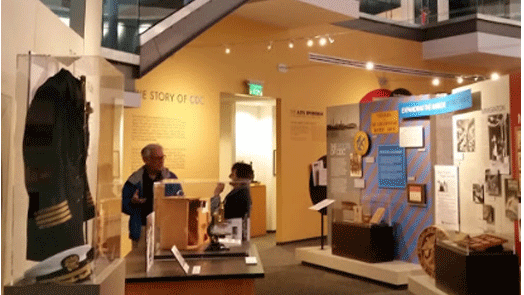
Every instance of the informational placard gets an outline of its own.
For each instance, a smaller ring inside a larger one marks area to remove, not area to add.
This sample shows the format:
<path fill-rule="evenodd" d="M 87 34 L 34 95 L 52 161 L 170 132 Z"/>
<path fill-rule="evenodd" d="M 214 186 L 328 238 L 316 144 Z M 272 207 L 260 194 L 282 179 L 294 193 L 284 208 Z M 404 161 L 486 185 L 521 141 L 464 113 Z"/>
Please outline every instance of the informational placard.
<path fill-rule="evenodd" d="M 423 126 L 412 126 L 408 127 L 400 127 L 399 132 L 399 146 L 403 147 L 418 148 L 422 147 L 424 146 L 423 135 Z"/>
<path fill-rule="evenodd" d="M 173 246 L 171 249 L 171 250 L 174 255 L 176 259 L 179 263 L 183 269 L 186 274 L 189 272 L 189 268 L 190 268 L 188 264 L 183 257 L 178 249 L 174 244 Z"/>
<path fill-rule="evenodd" d="M 155 226 L 154 227 L 155 221 L 155 212 L 152 212 L 147 216 L 146 221 L 146 256 L 146 272 L 148 272 L 151 268 L 154 262 L 155 246 L 155 234 L 154 230 Z"/>
<path fill-rule="evenodd" d="M 464 91 L 438 98 L 400 103 L 398 107 L 399 111 L 398 112 L 400 118 L 412 118 L 447 113 L 472 107 L 472 97 L 471 90 L 469 89 Z"/>
<path fill-rule="evenodd" d="M 318 160 L 320 161 L 313 162 L 311 166 L 313 175 L 313 185 L 316 186 L 327 186 L 327 169 L 325 168 L 322 160 Z"/>
<path fill-rule="evenodd" d="M 320 210 L 328 206 L 333 203 L 334 203 L 335 200 L 330 199 L 326 199 L 308 208 L 311 210 L 319 211 Z"/>
<path fill-rule="evenodd" d="M 449 230 L 459 231 L 459 211 L 458 188 L 458 166 L 451 166 L 435 165 L 434 169 L 435 175 L 435 224 Z"/>
<path fill-rule="evenodd" d="M 399 116 L 398 111 L 387 111 L 383 112 L 376 112 L 371 115 L 371 130 L 372 134 L 381 134 L 398 133 L 399 129 Z"/>
<path fill-rule="evenodd" d="M 378 147 L 378 183 L 380 188 L 406 188 L 406 166 L 405 149 L 401 147 L 393 145 L 383 145 Z"/>

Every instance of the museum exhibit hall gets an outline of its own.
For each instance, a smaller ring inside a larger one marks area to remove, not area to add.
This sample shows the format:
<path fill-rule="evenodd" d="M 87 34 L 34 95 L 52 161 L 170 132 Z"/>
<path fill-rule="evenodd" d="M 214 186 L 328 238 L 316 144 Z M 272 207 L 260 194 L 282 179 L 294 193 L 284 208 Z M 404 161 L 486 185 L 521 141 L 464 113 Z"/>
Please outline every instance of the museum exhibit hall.
<path fill-rule="evenodd" d="M 521 294 L 521 1 L 371 0 L 194 0 L 172 1 L 146 0 L 2 0 L 2 249 L 1 266 L 3 294 L 161 295 L 166 294 L 377 294 L 416 295 Z"/>

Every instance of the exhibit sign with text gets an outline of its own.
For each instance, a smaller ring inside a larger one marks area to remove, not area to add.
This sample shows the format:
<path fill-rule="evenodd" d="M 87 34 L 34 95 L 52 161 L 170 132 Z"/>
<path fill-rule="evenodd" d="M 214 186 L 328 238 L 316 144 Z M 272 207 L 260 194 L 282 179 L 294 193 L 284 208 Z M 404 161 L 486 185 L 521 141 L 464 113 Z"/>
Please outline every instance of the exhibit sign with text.
<path fill-rule="evenodd" d="M 400 103 L 398 107 L 399 118 L 410 118 L 434 115 L 452 112 L 459 110 L 470 108 L 472 105 L 472 97 L 471 90 L 469 89 L 464 91 L 438 98 Z"/>
<path fill-rule="evenodd" d="M 379 175 L 378 183 L 380 188 L 406 188 L 406 164 L 405 149 L 395 145 L 383 145 L 378 147 L 378 177 Z"/>
<path fill-rule="evenodd" d="M 452 230 L 459 231 L 459 214 L 458 191 L 458 166 L 452 166 L 434 165 L 435 179 L 435 225 L 440 226 L 448 230 Z"/>

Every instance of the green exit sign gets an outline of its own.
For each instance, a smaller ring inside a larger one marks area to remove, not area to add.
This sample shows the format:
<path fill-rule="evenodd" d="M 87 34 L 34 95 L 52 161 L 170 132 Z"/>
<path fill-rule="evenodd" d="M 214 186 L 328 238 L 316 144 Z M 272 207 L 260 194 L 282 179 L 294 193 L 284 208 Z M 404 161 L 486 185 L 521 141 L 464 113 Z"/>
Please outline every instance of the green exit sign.
<path fill-rule="evenodd" d="M 255 96 L 262 96 L 263 94 L 263 85 L 259 84 L 257 84 L 249 83 L 248 86 L 249 90 L 249 94 Z"/>

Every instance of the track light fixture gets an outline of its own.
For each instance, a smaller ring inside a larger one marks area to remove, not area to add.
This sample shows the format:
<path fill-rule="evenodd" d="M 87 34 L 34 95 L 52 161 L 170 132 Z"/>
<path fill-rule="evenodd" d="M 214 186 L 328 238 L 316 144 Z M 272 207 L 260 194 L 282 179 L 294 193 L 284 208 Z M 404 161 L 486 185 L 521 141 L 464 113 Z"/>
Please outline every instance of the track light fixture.
<path fill-rule="evenodd" d="M 268 47 L 266 47 L 269 52 L 271 50 L 273 46 L 273 43 L 274 42 L 270 41 L 267 46 Z"/>
<path fill-rule="evenodd" d="M 292 39 L 290 42 L 289 40 L 288 46 L 290 49 L 294 48 L 294 43 Z"/>
<path fill-rule="evenodd" d="M 308 47 L 312 47 L 314 43 L 312 39 L 308 39 L 307 43 L 306 43 Z"/>
<path fill-rule="evenodd" d="M 325 46 L 327 43 L 327 39 L 324 37 L 320 37 L 319 41 L 319 45 L 321 46 Z"/>

